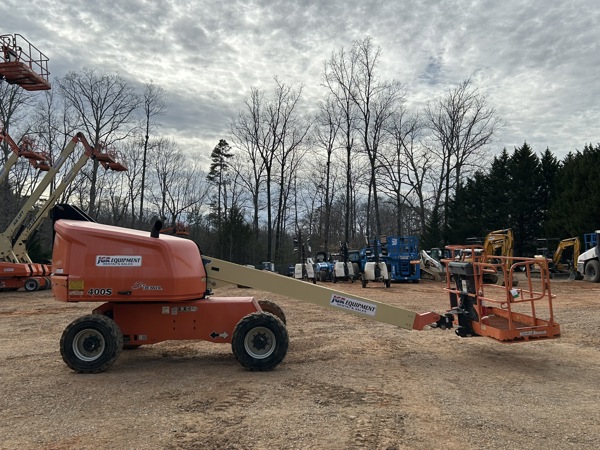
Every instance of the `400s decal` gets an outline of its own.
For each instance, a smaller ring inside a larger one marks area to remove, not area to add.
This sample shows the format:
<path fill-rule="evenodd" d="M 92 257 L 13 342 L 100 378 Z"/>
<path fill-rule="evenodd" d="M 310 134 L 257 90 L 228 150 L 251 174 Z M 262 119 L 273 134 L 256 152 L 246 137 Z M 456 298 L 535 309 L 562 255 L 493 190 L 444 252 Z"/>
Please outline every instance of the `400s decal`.
<path fill-rule="evenodd" d="M 87 295 L 94 296 L 108 296 L 112 295 L 112 288 L 92 288 L 87 291 Z"/>

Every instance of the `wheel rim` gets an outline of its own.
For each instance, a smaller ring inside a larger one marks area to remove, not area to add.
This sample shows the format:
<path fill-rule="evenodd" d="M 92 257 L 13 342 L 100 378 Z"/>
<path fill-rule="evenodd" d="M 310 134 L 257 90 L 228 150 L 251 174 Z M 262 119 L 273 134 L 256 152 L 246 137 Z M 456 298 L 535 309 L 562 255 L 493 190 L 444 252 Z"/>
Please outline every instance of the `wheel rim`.
<path fill-rule="evenodd" d="M 268 357 L 275 351 L 276 345 L 276 338 L 273 332 L 269 328 L 263 327 L 255 327 L 246 334 L 244 341 L 244 347 L 246 352 L 252 357 L 256 359 L 263 359 Z"/>
<path fill-rule="evenodd" d="M 97 359 L 102 355 L 106 346 L 106 341 L 99 331 L 92 329 L 86 329 L 78 332 L 73 341 L 73 352 L 80 360 L 89 362 Z"/>

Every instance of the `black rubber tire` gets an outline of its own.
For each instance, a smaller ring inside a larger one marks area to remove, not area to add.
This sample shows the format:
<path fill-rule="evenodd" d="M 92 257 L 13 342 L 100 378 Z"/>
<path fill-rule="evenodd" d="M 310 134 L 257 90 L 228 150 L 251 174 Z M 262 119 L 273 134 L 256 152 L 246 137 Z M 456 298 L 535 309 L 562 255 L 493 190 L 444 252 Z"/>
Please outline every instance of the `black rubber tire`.
<path fill-rule="evenodd" d="M 77 319 L 68 326 L 63 333 L 60 342 L 60 349 L 63 360 L 69 368 L 79 373 L 98 373 L 107 369 L 118 357 L 123 347 L 123 335 L 115 321 L 105 315 L 97 314 L 90 314 Z"/>
<path fill-rule="evenodd" d="M 247 315 L 240 320 L 234 330 L 232 338 L 232 350 L 234 355 L 243 367 L 252 371 L 268 371 L 274 369 L 285 357 L 289 344 L 289 337 L 284 323 L 277 317 L 270 313 L 264 312 L 256 312 Z"/>
<path fill-rule="evenodd" d="M 585 269 L 585 280 L 591 282 L 596 283 L 600 282 L 600 262 L 597 260 L 591 260 L 586 263 Z"/>
<path fill-rule="evenodd" d="M 277 317 L 285 324 L 287 324 L 286 317 L 284 312 L 281 307 L 274 302 L 269 300 L 259 300 L 259 304 L 262 310 L 266 312 L 270 313 Z"/>
<path fill-rule="evenodd" d="M 33 292 L 38 290 L 40 288 L 40 284 L 37 278 L 27 278 L 29 279 L 25 280 L 24 287 L 25 291 L 29 292 Z"/>
<path fill-rule="evenodd" d="M 47 281 L 46 289 L 49 290 L 53 287 L 52 286 L 51 277 L 45 277 Z"/>

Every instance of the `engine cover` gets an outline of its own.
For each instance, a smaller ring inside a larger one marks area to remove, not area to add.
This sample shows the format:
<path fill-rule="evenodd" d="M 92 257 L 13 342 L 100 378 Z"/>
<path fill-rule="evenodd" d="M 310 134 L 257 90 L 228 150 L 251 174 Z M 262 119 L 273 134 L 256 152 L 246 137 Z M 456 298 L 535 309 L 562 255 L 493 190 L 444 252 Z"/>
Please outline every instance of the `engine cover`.
<path fill-rule="evenodd" d="M 58 300 L 73 302 L 135 302 L 162 301 L 173 302 L 205 298 L 206 290 L 206 274 L 199 249 L 193 241 L 177 237 L 165 235 L 153 239 L 148 232 L 90 222 L 71 220 L 59 220 L 54 224 L 55 234 L 52 262 L 53 273 L 52 278 L 53 294 Z"/>

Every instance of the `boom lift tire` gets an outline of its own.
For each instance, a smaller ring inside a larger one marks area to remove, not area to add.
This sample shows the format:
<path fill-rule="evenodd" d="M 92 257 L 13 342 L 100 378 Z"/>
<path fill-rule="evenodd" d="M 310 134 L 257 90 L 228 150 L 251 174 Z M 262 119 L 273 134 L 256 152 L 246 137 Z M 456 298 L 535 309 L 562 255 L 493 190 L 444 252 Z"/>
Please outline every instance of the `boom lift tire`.
<path fill-rule="evenodd" d="M 79 373 L 98 373 L 107 369 L 119 356 L 123 347 L 123 337 L 120 329 L 114 320 L 104 315 L 98 314 L 90 314 L 79 318 L 74 321 L 66 328 L 61 337 L 60 344 L 61 356 L 68 367 Z"/>
<path fill-rule="evenodd" d="M 35 278 L 30 278 L 25 281 L 24 286 L 25 291 L 29 292 L 33 292 L 39 290 L 40 286 L 40 285 L 39 281 Z"/>
<path fill-rule="evenodd" d="M 585 271 L 585 279 L 590 282 L 594 282 L 595 283 L 600 282 L 600 262 L 597 260 L 591 260 L 586 264 Z"/>
<path fill-rule="evenodd" d="M 285 324 L 287 324 L 286 318 L 284 313 L 282 309 L 275 302 L 268 300 L 259 300 L 259 304 L 262 310 L 266 312 L 270 313 L 277 317 Z"/>
<path fill-rule="evenodd" d="M 269 371 L 276 367 L 285 357 L 289 344 L 289 337 L 285 326 L 279 318 L 269 312 L 255 312 L 247 315 L 240 320 L 234 330 L 231 343 L 234 356 L 243 367 L 252 371 Z"/>

